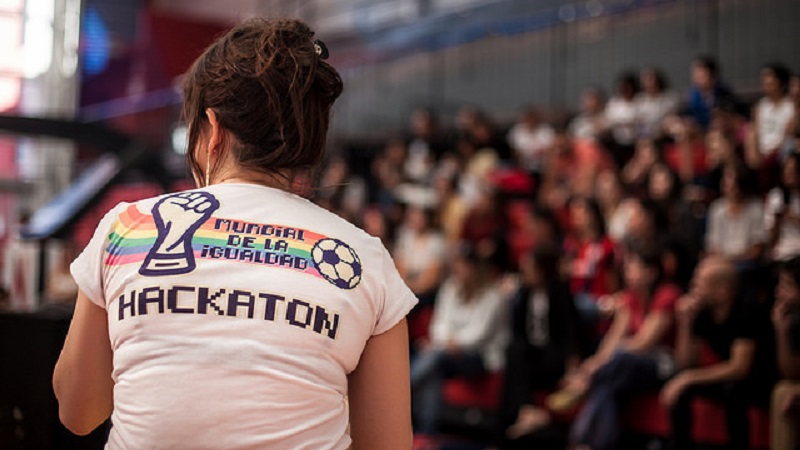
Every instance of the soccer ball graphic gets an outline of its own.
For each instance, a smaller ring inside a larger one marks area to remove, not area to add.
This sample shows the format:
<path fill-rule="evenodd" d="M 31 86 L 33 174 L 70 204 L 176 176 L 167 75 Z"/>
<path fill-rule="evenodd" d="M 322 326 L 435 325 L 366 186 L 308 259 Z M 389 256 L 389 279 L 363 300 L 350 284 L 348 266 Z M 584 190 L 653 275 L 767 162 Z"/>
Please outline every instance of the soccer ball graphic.
<path fill-rule="evenodd" d="M 311 254 L 314 265 L 327 281 L 342 289 L 353 289 L 361 282 L 362 268 L 361 261 L 353 249 L 343 242 L 336 239 L 326 238 L 317 242 L 313 248 Z"/>

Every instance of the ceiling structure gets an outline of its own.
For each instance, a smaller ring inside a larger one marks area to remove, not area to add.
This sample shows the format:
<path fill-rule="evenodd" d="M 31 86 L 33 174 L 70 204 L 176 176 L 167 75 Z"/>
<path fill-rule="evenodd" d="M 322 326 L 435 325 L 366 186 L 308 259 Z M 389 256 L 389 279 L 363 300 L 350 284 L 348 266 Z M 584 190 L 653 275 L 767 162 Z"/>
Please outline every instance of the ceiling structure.
<path fill-rule="evenodd" d="M 252 16 L 283 17 L 298 17 L 311 24 L 321 38 L 327 42 L 336 44 L 338 51 L 333 54 L 338 59 L 361 61 L 385 58 L 420 50 L 432 50 L 473 41 L 487 36 L 512 34 L 534 30 L 561 23 L 623 12 L 633 8 L 674 1 L 670 0 L 419 0 L 228 0 L 154 0 L 151 4 L 156 10 L 200 20 L 233 23 Z"/>

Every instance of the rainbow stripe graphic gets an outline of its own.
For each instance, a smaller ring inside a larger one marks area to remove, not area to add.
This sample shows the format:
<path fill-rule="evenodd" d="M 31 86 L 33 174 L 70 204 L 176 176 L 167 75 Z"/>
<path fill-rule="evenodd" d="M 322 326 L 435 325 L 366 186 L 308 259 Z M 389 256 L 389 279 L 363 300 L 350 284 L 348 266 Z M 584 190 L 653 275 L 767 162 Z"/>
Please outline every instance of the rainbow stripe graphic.
<path fill-rule="evenodd" d="M 196 259 L 218 259 L 236 262 L 263 265 L 270 268 L 279 268 L 301 272 L 323 279 L 328 279 L 318 271 L 312 259 L 311 251 L 318 242 L 329 238 L 313 231 L 279 225 L 254 223 L 211 216 L 197 230 L 191 238 L 191 248 Z M 106 248 L 104 261 L 107 266 L 119 266 L 131 264 L 141 264 L 157 242 L 158 232 L 153 215 L 142 213 L 134 203 L 121 213 L 113 226 L 108 238 L 109 242 Z"/>

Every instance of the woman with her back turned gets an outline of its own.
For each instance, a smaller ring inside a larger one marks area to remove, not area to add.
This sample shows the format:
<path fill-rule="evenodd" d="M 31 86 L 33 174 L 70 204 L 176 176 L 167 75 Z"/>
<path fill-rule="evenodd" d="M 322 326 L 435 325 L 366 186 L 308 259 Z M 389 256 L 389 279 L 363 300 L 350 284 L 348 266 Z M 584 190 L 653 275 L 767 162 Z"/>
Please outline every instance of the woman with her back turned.
<path fill-rule="evenodd" d="M 189 127 L 188 159 L 198 189 L 116 206 L 102 219 L 89 245 L 70 267 L 80 289 L 73 319 L 53 380 L 62 422 L 73 432 L 85 435 L 111 416 L 113 425 L 106 448 L 111 449 L 379 449 L 409 449 L 411 442 L 406 316 L 417 300 L 400 278 L 381 242 L 292 192 L 294 184 L 318 167 L 323 156 L 331 106 L 342 91 L 341 77 L 323 59 L 328 55 L 323 44 L 313 41 L 313 33 L 302 21 L 252 19 L 237 26 L 212 44 L 185 75 L 184 111 Z"/>

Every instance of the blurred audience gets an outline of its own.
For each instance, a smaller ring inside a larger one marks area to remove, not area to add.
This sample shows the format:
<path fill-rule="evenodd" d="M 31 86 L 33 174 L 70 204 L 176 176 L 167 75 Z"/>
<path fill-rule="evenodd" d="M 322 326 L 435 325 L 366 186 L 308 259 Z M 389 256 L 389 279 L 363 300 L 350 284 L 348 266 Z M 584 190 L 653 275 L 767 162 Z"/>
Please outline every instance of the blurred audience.
<path fill-rule="evenodd" d="M 699 396 L 712 398 L 725 406 L 728 435 L 728 449 L 749 449 L 749 427 L 746 408 L 754 401 L 763 402 L 765 389 L 754 382 L 753 371 L 757 345 L 759 318 L 755 310 L 739 294 L 736 266 L 731 261 L 719 256 L 709 256 L 700 263 L 694 276 L 690 292 L 679 300 L 677 308 L 677 332 L 675 358 L 680 371 L 666 384 L 661 392 L 661 401 L 670 409 L 672 424 L 671 449 L 690 449 L 694 447 L 691 439 L 693 418 L 691 404 L 692 399 Z"/>
<path fill-rule="evenodd" d="M 570 435 L 570 443 L 577 449 L 616 450 L 621 429 L 620 416 L 620 402 L 625 394 L 656 390 L 671 373 L 672 367 L 670 345 L 670 337 L 674 319 L 673 313 L 675 301 L 680 295 L 679 289 L 671 284 L 662 282 L 660 257 L 652 248 L 641 247 L 627 253 L 624 264 L 624 289 L 612 296 L 614 320 L 595 353 L 584 361 L 574 372 L 568 374 L 564 382 L 565 389 L 552 395 L 549 400 L 551 408 L 558 410 L 571 408 L 575 399 L 585 394 L 586 400 L 573 425 Z"/>
<path fill-rule="evenodd" d="M 800 447 L 800 438 L 797 425 L 800 421 L 800 258 L 793 258 L 781 266 L 775 294 L 775 302 L 772 314 L 772 321 L 774 326 L 778 368 L 781 380 L 773 390 L 771 403 L 772 450 L 794 450 Z"/>
<path fill-rule="evenodd" d="M 421 343 L 416 356 L 411 362 L 411 385 L 414 398 L 413 408 L 417 431 L 422 434 L 435 435 L 438 415 L 441 408 L 441 390 L 444 379 L 459 376 L 474 376 L 502 368 L 504 361 L 503 351 L 508 335 L 508 328 L 504 300 L 497 286 L 497 280 L 488 262 L 480 256 L 473 246 L 463 246 L 452 262 L 452 274 L 443 284 L 436 297 L 436 305 L 430 325 L 430 341 Z"/>
<path fill-rule="evenodd" d="M 359 165 L 334 158 L 322 176 L 317 202 L 356 221 L 392 248 L 399 269 L 425 307 L 410 322 L 415 339 L 413 372 L 416 419 L 421 433 L 436 434 L 444 380 L 458 376 L 482 383 L 506 363 L 496 427 L 502 448 L 525 448 L 534 430 L 553 430 L 555 417 L 547 407 L 587 402 L 572 428 L 571 443 L 578 448 L 614 448 L 619 434 L 620 400 L 626 394 L 661 389 L 661 401 L 671 410 L 674 422 L 673 448 L 691 449 L 691 399 L 706 396 L 727 407 L 733 446 L 747 444 L 744 412 L 752 405 L 765 406 L 780 369 L 781 382 L 773 393 L 773 446 L 782 450 L 797 444 L 793 422 L 800 418 L 800 372 L 794 369 L 798 293 L 797 259 L 800 254 L 800 77 L 778 62 L 763 65 L 760 97 L 739 96 L 723 83 L 716 59 L 701 55 L 690 63 L 691 85 L 687 96 L 674 93 L 662 71 L 654 66 L 620 73 L 608 102 L 601 86 L 586 87 L 575 116 L 562 116 L 559 111 L 530 105 L 506 124 L 474 105 L 462 105 L 452 117 L 423 107 L 412 112 L 406 139 L 388 138 L 365 165 L 364 154 L 349 154 Z M 675 306 L 680 291 L 689 290 Z"/>
<path fill-rule="evenodd" d="M 500 428 L 503 432 L 502 440 L 519 438 L 547 425 L 550 420 L 548 411 L 531 403 L 535 391 L 553 391 L 566 372 L 575 369 L 581 361 L 584 351 L 581 327 L 576 309 L 567 285 L 561 281 L 558 273 L 560 264 L 560 249 L 552 244 L 544 243 L 523 257 L 520 265 L 521 283 L 511 299 L 511 324 L 512 338 L 506 350 L 506 363 L 499 416 Z"/>

